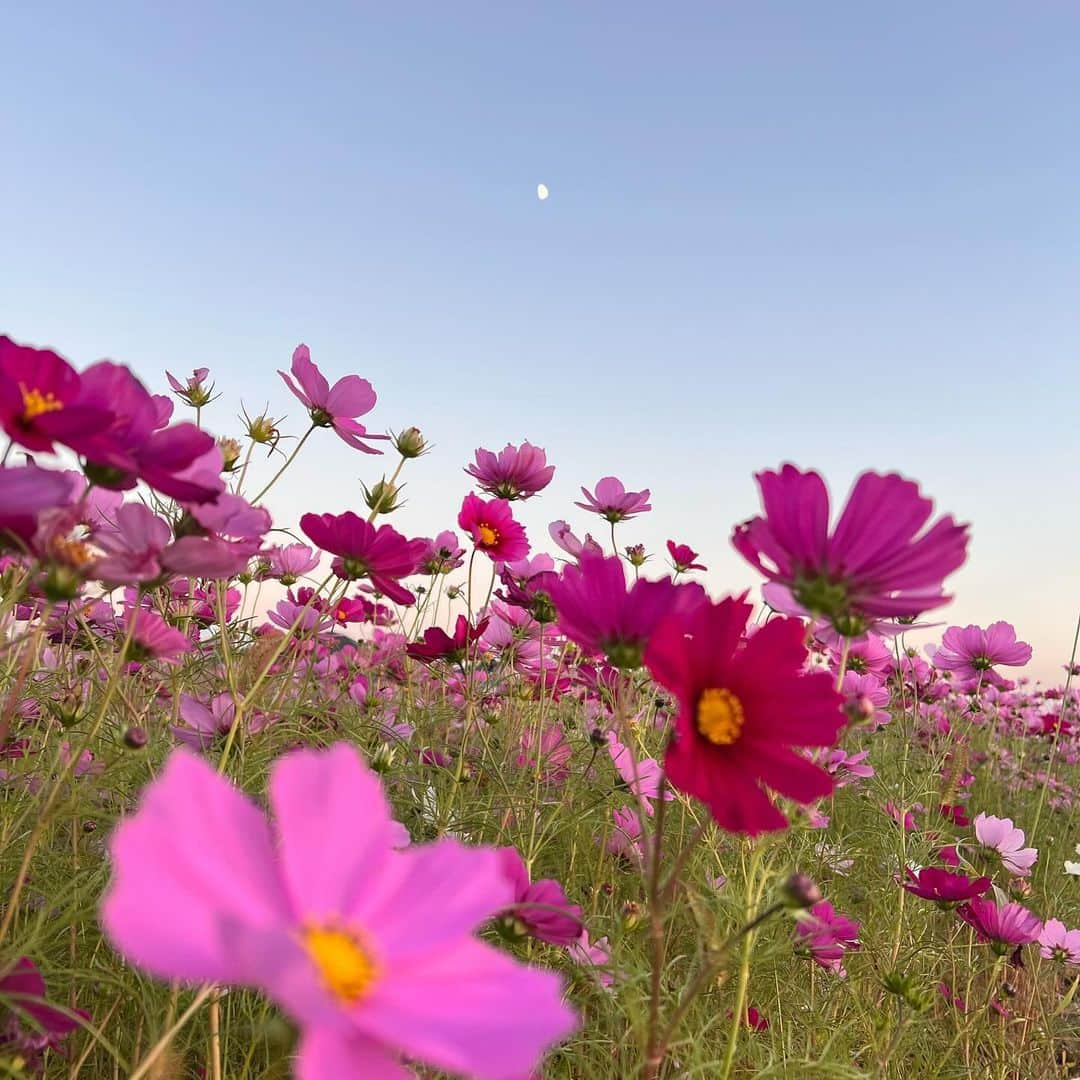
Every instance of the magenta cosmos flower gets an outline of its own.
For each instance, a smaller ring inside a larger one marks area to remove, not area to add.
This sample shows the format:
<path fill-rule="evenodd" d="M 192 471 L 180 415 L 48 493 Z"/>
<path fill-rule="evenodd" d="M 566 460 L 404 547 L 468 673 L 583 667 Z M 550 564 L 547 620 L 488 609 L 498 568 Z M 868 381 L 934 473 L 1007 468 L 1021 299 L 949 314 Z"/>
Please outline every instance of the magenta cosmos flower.
<path fill-rule="evenodd" d="M 975 625 L 948 628 L 943 635 L 941 645 L 932 655 L 934 666 L 941 670 L 954 672 L 959 679 L 1003 687 L 1006 681 L 993 669 L 997 665 L 1017 667 L 1027 664 L 1032 656 L 1032 647 L 1025 642 L 1018 641 L 1014 627 L 1006 621 L 998 621 L 983 629 Z"/>
<path fill-rule="evenodd" d="M 1028 877 L 1038 856 L 1038 850 L 1033 847 L 1025 847 L 1025 832 L 1015 825 L 1011 819 L 981 813 L 975 818 L 974 827 L 979 844 L 998 853 L 1006 870 L 1018 877 Z"/>
<path fill-rule="evenodd" d="M 18 467 L 0 466 L 0 549 L 14 545 L 24 549 L 30 547 L 38 528 L 39 517 L 45 512 L 68 506 L 73 502 L 74 494 L 71 480 L 62 472 L 46 470 L 32 464 Z"/>
<path fill-rule="evenodd" d="M 380 785 L 350 745 L 339 744 L 327 751 L 299 751 L 282 757 L 272 769 L 268 794 L 274 822 L 207 764 L 186 750 L 175 750 L 159 779 L 145 788 L 138 811 L 121 824 L 110 842 L 114 877 L 101 914 L 108 937 L 126 958 L 159 978 L 248 986 L 265 991 L 303 1029 L 296 1074 L 302 1080 L 360 1076 L 374 1080 L 404 1080 L 410 1074 L 399 1061 L 403 1055 L 447 1072 L 491 1080 L 516 1080 L 534 1067 L 545 1048 L 569 1034 L 576 1022 L 562 1001 L 559 978 L 524 966 L 472 936 L 478 926 L 506 907 L 512 897 L 497 852 L 448 839 L 399 851 L 400 827 L 392 818 Z"/>
<path fill-rule="evenodd" d="M 52 452 L 55 441 L 67 445 L 111 420 L 109 411 L 79 403 L 81 379 L 72 367 L 54 351 L 19 345 L 6 336 L 0 335 L 0 424 L 13 441 L 33 451 Z"/>
<path fill-rule="evenodd" d="M 666 545 L 674 570 L 678 573 L 685 573 L 696 570 L 704 571 L 708 568 L 704 565 L 695 561 L 699 558 L 699 553 L 692 550 L 687 544 L 677 544 L 672 540 L 668 540 Z"/>
<path fill-rule="evenodd" d="M 559 577 L 547 583 L 548 593 L 557 613 L 559 629 L 589 655 L 604 654 L 614 667 L 629 669 L 640 667 L 645 648 L 658 623 L 666 616 L 705 602 L 705 593 L 696 585 L 677 585 L 668 578 L 656 581 L 638 579 L 628 590 L 623 562 L 619 558 L 583 553 L 579 564 L 566 566 Z"/>
<path fill-rule="evenodd" d="M 842 699 L 827 672 L 806 673 L 805 628 L 799 619 L 776 618 L 747 638 L 744 633 L 753 605 L 730 597 L 716 604 L 706 602 L 688 615 L 667 619 L 657 628 L 645 653 L 645 663 L 656 681 L 677 696 L 678 713 L 664 762 L 668 779 L 674 787 L 705 802 L 718 825 L 732 832 L 753 834 L 786 828 L 788 822 L 763 789 L 767 787 L 806 805 L 831 793 L 834 785 L 828 772 L 803 757 L 794 747 L 832 747 L 843 724 Z"/>
<path fill-rule="evenodd" d="M 907 880 L 902 884 L 905 890 L 921 898 L 934 901 L 943 906 L 948 906 L 984 895 L 991 887 L 991 879 L 985 876 L 972 879 L 961 873 L 956 873 L 932 867 L 923 867 L 916 872 L 906 867 L 905 874 Z"/>
<path fill-rule="evenodd" d="M 529 551 L 529 544 L 524 526 L 514 520 L 509 503 L 502 499 L 483 500 L 471 492 L 464 499 L 458 517 L 458 525 L 470 535 L 476 548 L 490 557 L 493 561 L 510 562 L 525 558 Z"/>
<path fill-rule="evenodd" d="M 369 454 L 381 454 L 382 451 L 367 445 L 363 440 L 386 439 L 390 436 L 369 433 L 355 418 L 367 414 L 375 405 L 377 397 L 370 383 L 356 375 L 348 375 L 339 380 L 331 387 L 316 365 L 311 361 L 308 346 L 299 344 L 293 354 L 291 367 L 292 377 L 279 370 L 281 376 L 290 390 L 308 409 L 312 424 L 319 427 L 332 427 L 343 441 L 355 448 Z"/>
<path fill-rule="evenodd" d="M 845 975 L 843 960 L 846 952 L 860 948 L 858 937 L 860 926 L 858 922 L 836 911 L 830 902 L 823 900 L 816 903 L 796 920 L 795 927 L 797 950 L 811 957 L 816 964 L 841 976 Z"/>
<path fill-rule="evenodd" d="M 513 891 L 513 907 L 507 914 L 518 931 L 554 945 L 567 946 L 580 938 L 583 928 L 581 908 L 569 902 L 561 885 L 553 879 L 530 880 L 529 871 L 517 850 L 511 846 L 498 849 L 502 870 Z"/>
<path fill-rule="evenodd" d="M 479 488 L 497 498 L 511 500 L 532 498 L 550 483 L 554 473 L 554 466 L 547 465 L 545 451 L 525 441 L 518 448 L 509 443 L 498 455 L 489 450 L 478 448 L 475 452 L 475 463 L 466 467 L 465 471 L 476 479 Z"/>
<path fill-rule="evenodd" d="M 422 641 L 413 643 L 405 647 L 408 656 L 426 664 L 442 659 L 451 664 L 460 664 L 466 659 L 471 645 L 482 637 L 490 619 L 482 618 L 474 628 L 465 615 L 458 615 L 453 635 L 449 635 L 441 627 L 430 627 L 425 631 Z"/>
<path fill-rule="evenodd" d="M 943 579 L 966 560 L 967 526 L 956 524 L 951 516 L 942 517 L 924 531 L 933 509 L 932 501 L 922 497 L 916 484 L 895 474 L 863 473 L 857 480 L 837 523 L 829 533 L 829 494 L 819 473 L 803 472 L 788 463 L 779 472 L 765 471 L 756 475 L 765 513 L 736 527 L 732 539 L 735 549 L 771 581 L 788 587 L 802 608 L 828 619 L 844 636 L 857 636 L 865 630 L 868 617 L 910 618 L 948 601 L 942 590 Z"/>
<path fill-rule="evenodd" d="M 1018 903 L 1012 902 L 1000 905 L 991 899 L 976 898 L 956 908 L 959 917 L 974 928 L 980 940 L 989 943 L 994 951 L 1000 955 L 1005 955 L 1013 949 L 1037 940 L 1042 930 L 1042 924 L 1038 917 Z"/>
<path fill-rule="evenodd" d="M 29 1075 L 38 1075 L 46 1051 L 57 1051 L 64 1038 L 89 1018 L 89 1014 L 79 1009 L 72 1010 L 50 1004 L 46 996 L 46 984 L 36 964 L 28 956 L 21 956 L 0 978 L 0 999 L 5 999 L 6 1004 L 0 1004 L 0 1049 L 23 1057 L 23 1064 L 30 1067 Z"/>
<path fill-rule="evenodd" d="M 614 477 L 603 477 L 597 484 L 594 493 L 590 493 L 585 487 L 580 488 L 586 501 L 574 504 L 581 508 L 599 514 L 612 524 L 632 518 L 637 515 L 651 510 L 649 488 L 639 492 L 627 491 L 621 481 Z"/>
<path fill-rule="evenodd" d="M 352 580 L 367 577 L 375 588 L 395 603 L 412 604 L 416 598 L 397 581 L 415 572 L 426 549 L 426 542 L 422 539 L 408 540 L 386 523 L 378 528 L 349 511 L 339 515 L 310 513 L 303 515 L 300 521 L 301 529 L 317 547 L 336 556 L 332 563 L 332 569 L 341 579 Z"/>

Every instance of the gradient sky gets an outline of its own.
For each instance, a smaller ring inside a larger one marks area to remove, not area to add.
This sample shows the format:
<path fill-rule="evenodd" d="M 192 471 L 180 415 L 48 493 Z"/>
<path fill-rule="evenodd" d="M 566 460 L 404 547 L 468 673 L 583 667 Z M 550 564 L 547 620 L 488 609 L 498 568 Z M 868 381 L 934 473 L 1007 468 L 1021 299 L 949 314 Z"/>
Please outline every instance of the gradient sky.
<path fill-rule="evenodd" d="M 224 396 L 206 417 L 218 434 L 232 431 L 239 401 L 289 414 L 288 430 L 301 431 L 303 416 L 274 373 L 302 340 L 331 377 L 359 371 L 381 395 L 370 427 L 420 426 L 438 448 L 407 471 L 409 505 L 393 518 L 403 532 L 426 535 L 454 522 L 472 449 L 528 439 L 547 448 L 557 479 L 522 515 L 539 542 L 554 517 L 589 524 L 572 503 L 577 488 L 611 472 L 653 492 L 654 513 L 624 526 L 623 539 L 659 551 L 669 535 L 702 550 L 714 592 L 757 584 L 727 543 L 731 525 L 757 509 L 752 471 L 787 460 L 821 469 L 839 496 L 861 468 L 899 469 L 974 528 L 969 565 L 951 580 L 958 598 L 941 616 L 959 624 L 1007 618 L 1036 649 L 1030 674 L 1056 679 L 1069 652 L 1080 596 L 1076 481 L 1080 257 L 1080 7 L 1059 3 L 833 4 L 230 4 L 8 5 L 0 19 L 5 61 L 0 66 L 0 326 L 17 339 L 56 347 L 80 366 L 108 355 L 162 388 L 161 372 L 210 365 Z M 360 479 L 376 480 L 383 466 L 323 433 L 272 501 L 278 520 L 358 505 Z"/>

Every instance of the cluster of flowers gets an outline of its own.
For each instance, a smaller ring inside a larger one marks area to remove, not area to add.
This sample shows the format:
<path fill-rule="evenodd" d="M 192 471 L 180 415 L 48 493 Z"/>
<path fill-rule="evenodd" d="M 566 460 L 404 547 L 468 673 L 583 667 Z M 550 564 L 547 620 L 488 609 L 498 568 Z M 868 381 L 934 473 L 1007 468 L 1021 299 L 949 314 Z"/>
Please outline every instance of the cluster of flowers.
<path fill-rule="evenodd" d="M 58 354 L 0 339 L 0 423 L 27 460 L 0 466 L 5 631 L 14 640 L 42 634 L 34 680 L 0 724 L 1 783 L 31 782 L 15 765 L 41 755 L 47 738 L 80 722 L 104 641 L 167 713 L 177 748 L 110 841 L 113 882 L 101 908 L 104 931 L 124 957 L 162 979 L 261 988 L 302 1026 L 298 1076 L 403 1076 L 401 1056 L 476 1077 L 521 1077 L 577 1024 L 556 974 L 518 961 L 474 935 L 487 924 L 511 943 L 526 935 L 557 947 L 613 985 L 606 940 L 591 941 L 580 909 L 555 879 L 535 880 L 517 849 L 467 846 L 450 837 L 416 845 L 388 807 L 381 782 L 348 744 L 290 752 L 275 763 L 269 785 L 270 819 L 223 776 L 231 746 L 274 725 L 286 700 L 303 707 L 305 694 L 361 709 L 389 750 L 461 777 L 474 767 L 476 718 L 493 718 L 520 694 L 572 707 L 592 755 L 585 774 L 603 783 L 596 752 L 603 749 L 625 801 L 598 842 L 624 867 L 643 871 L 660 857 L 659 807 L 680 795 L 699 803 L 719 829 L 752 837 L 800 822 L 825 827 L 822 799 L 874 775 L 866 751 L 839 747 L 847 732 L 874 732 L 901 702 L 920 741 L 947 746 L 936 825 L 962 829 L 974 761 L 966 740 L 974 725 L 990 724 L 1046 741 L 1060 760 L 1077 762 L 1076 695 L 1010 683 L 997 668 L 1025 665 L 1032 653 L 1008 624 L 948 628 L 924 660 L 899 637 L 948 600 L 944 582 L 966 559 L 968 527 L 934 511 L 915 483 L 894 474 L 862 473 L 834 522 L 823 478 L 790 465 L 757 475 L 762 512 L 734 529 L 731 544 L 766 580 L 758 613 L 746 594 L 713 599 L 690 575 L 706 569 L 691 546 L 668 540 L 669 574 L 648 579 L 642 545 L 617 546 L 616 528 L 651 510 L 650 493 L 605 476 L 575 505 L 610 525 L 612 549 L 556 520 L 548 531 L 558 556 L 534 551 L 513 504 L 539 496 L 555 475 L 543 450 L 529 443 L 476 453 L 454 531 L 412 539 L 377 519 L 397 509 L 399 467 L 427 451 L 419 430 L 373 435 L 360 421 L 377 403 L 371 384 L 352 374 L 331 385 L 300 345 L 284 378 L 311 424 L 269 485 L 250 499 L 243 492 L 252 454 L 201 429 L 201 410 L 214 399 L 207 368 L 168 382 L 197 420 L 171 424 L 172 402 L 148 392 L 128 369 L 104 360 L 79 373 Z M 1040 941 L 1044 957 L 1080 964 L 1080 932 L 1038 918 L 968 869 L 979 848 L 996 852 L 1009 875 L 1023 879 L 1037 857 L 1010 820 L 977 815 L 977 846 L 941 843 L 941 867 L 903 867 L 905 890 L 951 909 L 997 950 Z M 368 455 L 386 441 L 401 456 L 397 474 L 364 491 L 367 511 L 305 513 L 298 523 L 307 543 L 269 544 L 272 518 L 260 502 L 312 432 L 326 428 Z M 83 1015 L 51 1006 L 31 958 L 17 957 L 0 981 L 15 1010 L 0 1042 L 55 1046 Z M 539 721 L 516 734 L 514 763 L 548 787 L 566 777 L 576 738 L 560 715 L 539 709 Z M 794 922 L 795 948 L 840 975 L 860 925 L 816 895 Z M 201 674 L 180 693 L 164 674 L 189 659 L 221 660 L 223 643 L 240 652 L 248 683 Z M 417 745 L 409 716 L 428 708 L 454 711 L 443 745 Z M 288 591 L 261 618 L 247 609 L 247 585 L 275 581 Z M 265 415 L 245 421 L 248 441 L 278 451 L 278 423 Z M 96 767 L 89 741 L 65 757 L 56 784 Z M 479 608 L 471 602 L 478 555 L 489 561 L 493 595 Z M 925 807 L 881 807 L 909 830 Z M 1051 777 L 1015 767 L 1016 786 L 1050 785 Z M 272 679 L 282 682 L 275 709 L 254 693 Z M 1073 792 L 1055 779 L 1050 805 L 1067 805 Z M 146 729 L 127 730 L 128 746 L 145 745 Z M 742 1019 L 759 1030 L 768 1022 L 753 1008 Z M 311 580 L 328 555 L 329 577 Z M 467 583 L 448 584 L 467 565 Z"/>

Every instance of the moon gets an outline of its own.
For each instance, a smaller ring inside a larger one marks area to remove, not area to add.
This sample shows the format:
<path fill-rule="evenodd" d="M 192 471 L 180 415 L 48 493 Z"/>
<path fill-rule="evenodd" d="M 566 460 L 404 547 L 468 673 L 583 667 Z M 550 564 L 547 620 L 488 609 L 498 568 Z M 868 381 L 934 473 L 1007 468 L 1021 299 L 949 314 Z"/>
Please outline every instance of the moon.
<path fill-rule="evenodd" d="M 536 190 L 538 200 L 543 201 L 549 197 L 549 188 L 543 183 L 539 183 Z"/>

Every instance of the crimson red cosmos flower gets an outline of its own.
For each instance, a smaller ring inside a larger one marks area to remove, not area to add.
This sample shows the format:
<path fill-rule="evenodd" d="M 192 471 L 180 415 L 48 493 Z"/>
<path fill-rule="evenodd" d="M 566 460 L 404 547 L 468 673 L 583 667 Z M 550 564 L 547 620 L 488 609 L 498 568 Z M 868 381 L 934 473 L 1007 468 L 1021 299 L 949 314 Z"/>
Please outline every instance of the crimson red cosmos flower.
<path fill-rule="evenodd" d="M 408 540 L 386 523 L 378 528 L 350 511 L 339 515 L 307 513 L 300 520 L 301 529 L 317 547 L 336 556 L 332 563 L 332 569 L 341 579 L 352 580 L 367 577 L 375 588 L 394 602 L 407 605 L 415 602 L 414 595 L 398 583 L 398 579 L 412 574 L 417 568 L 426 548 L 426 543 L 423 539 Z"/>
<path fill-rule="evenodd" d="M 363 439 L 388 439 L 389 436 L 369 433 L 355 418 L 369 413 L 376 403 L 377 397 L 369 382 L 354 374 L 341 378 L 331 387 L 316 365 L 311 361 L 308 346 L 301 344 L 294 350 L 291 366 L 292 377 L 282 371 L 278 372 L 290 390 L 307 408 L 313 425 L 321 427 L 332 427 L 343 441 L 355 448 L 369 454 L 382 454 L 381 450 L 368 446 Z"/>
<path fill-rule="evenodd" d="M 494 561 L 511 562 L 524 558 L 529 553 L 529 544 L 524 527 L 514 520 L 509 503 L 502 499 L 484 500 L 471 493 L 464 498 L 458 517 L 458 526 L 470 534 L 477 550 L 482 551 Z"/>
<path fill-rule="evenodd" d="M 406 653 L 411 657 L 424 663 L 430 663 L 443 658 L 449 663 L 460 663 L 465 659 L 470 643 L 474 642 L 482 636 L 488 625 L 490 619 L 484 618 L 473 628 L 465 615 L 458 615 L 453 636 L 449 635 L 439 627 L 432 627 L 425 631 L 422 642 L 416 642 L 407 646 Z"/>
<path fill-rule="evenodd" d="M 787 828 L 787 821 L 763 789 L 763 785 L 806 805 L 831 793 L 834 785 L 828 773 L 791 748 L 833 746 L 844 722 L 843 701 L 826 672 L 806 673 L 805 629 L 800 619 L 774 618 L 746 639 L 745 630 L 753 605 L 729 596 L 717 604 L 705 603 L 687 615 L 664 620 L 656 630 L 645 653 L 645 663 L 655 680 L 675 695 L 679 706 L 674 733 L 663 762 L 671 785 L 705 802 L 717 824 L 730 831 L 751 834 Z"/>
<path fill-rule="evenodd" d="M 921 898 L 933 901 L 944 907 L 975 898 L 984 894 L 990 889 L 992 883 L 990 878 L 985 876 L 972 879 L 961 873 L 956 873 L 932 867 L 924 867 L 915 872 L 909 867 L 904 870 L 907 878 L 902 887 L 907 891 Z"/>
<path fill-rule="evenodd" d="M 554 473 L 554 466 L 547 465 L 545 451 L 525 441 L 519 448 L 509 444 L 497 455 L 489 450 L 478 448 L 475 452 L 475 464 L 466 467 L 465 471 L 476 479 L 480 489 L 500 499 L 512 500 L 532 498 L 550 483 Z"/>
<path fill-rule="evenodd" d="M 707 597 L 697 585 L 678 585 L 668 578 L 654 581 L 639 578 L 628 590 L 623 562 L 619 558 L 583 553 L 579 565 L 568 564 L 558 578 L 548 583 L 548 591 L 557 613 L 560 630 L 590 655 L 604 654 L 614 667 L 629 669 L 640 667 L 646 646 L 655 629 L 664 617 L 704 603 Z"/>
<path fill-rule="evenodd" d="M 71 440 L 94 430 L 110 419 L 109 411 L 79 403 L 81 379 L 72 367 L 54 351 L 20 345 L 0 334 L 0 423 L 13 441 L 34 451 L 49 452 L 54 451 L 54 441 L 69 445 Z"/>
<path fill-rule="evenodd" d="M 1017 947 L 1037 940 L 1042 930 L 1042 923 L 1036 915 L 1018 903 L 1012 902 L 1000 905 L 991 899 L 976 898 L 956 908 L 957 915 L 974 929 L 980 940 L 989 943 L 993 951 L 999 955 L 1005 955 Z"/>
<path fill-rule="evenodd" d="M 627 491 L 621 481 L 614 477 L 604 477 L 595 486 L 595 495 L 582 486 L 581 490 L 587 502 L 574 503 L 578 507 L 598 514 L 613 524 L 651 510 L 649 488 L 638 492 Z"/>
<path fill-rule="evenodd" d="M 765 471 L 756 475 L 765 513 L 736 527 L 731 539 L 736 550 L 770 580 L 788 587 L 799 604 L 813 614 L 828 618 L 839 633 L 854 637 L 865 631 L 868 617 L 909 618 L 948 602 L 941 588 L 944 578 L 966 560 L 967 528 L 946 515 L 923 532 L 934 503 L 920 495 L 918 485 L 895 474 L 864 473 L 859 476 L 836 525 L 829 533 L 829 494 L 819 473 L 803 472 L 788 463 L 779 472 Z"/>
<path fill-rule="evenodd" d="M 696 562 L 700 554 L 692 550 L 688 545 L 676 543 L 669 539 L 666 545 L 673 567 L 677 573 L 684 573 L 695 570 L 705 571 L 708 567 Z"/>

